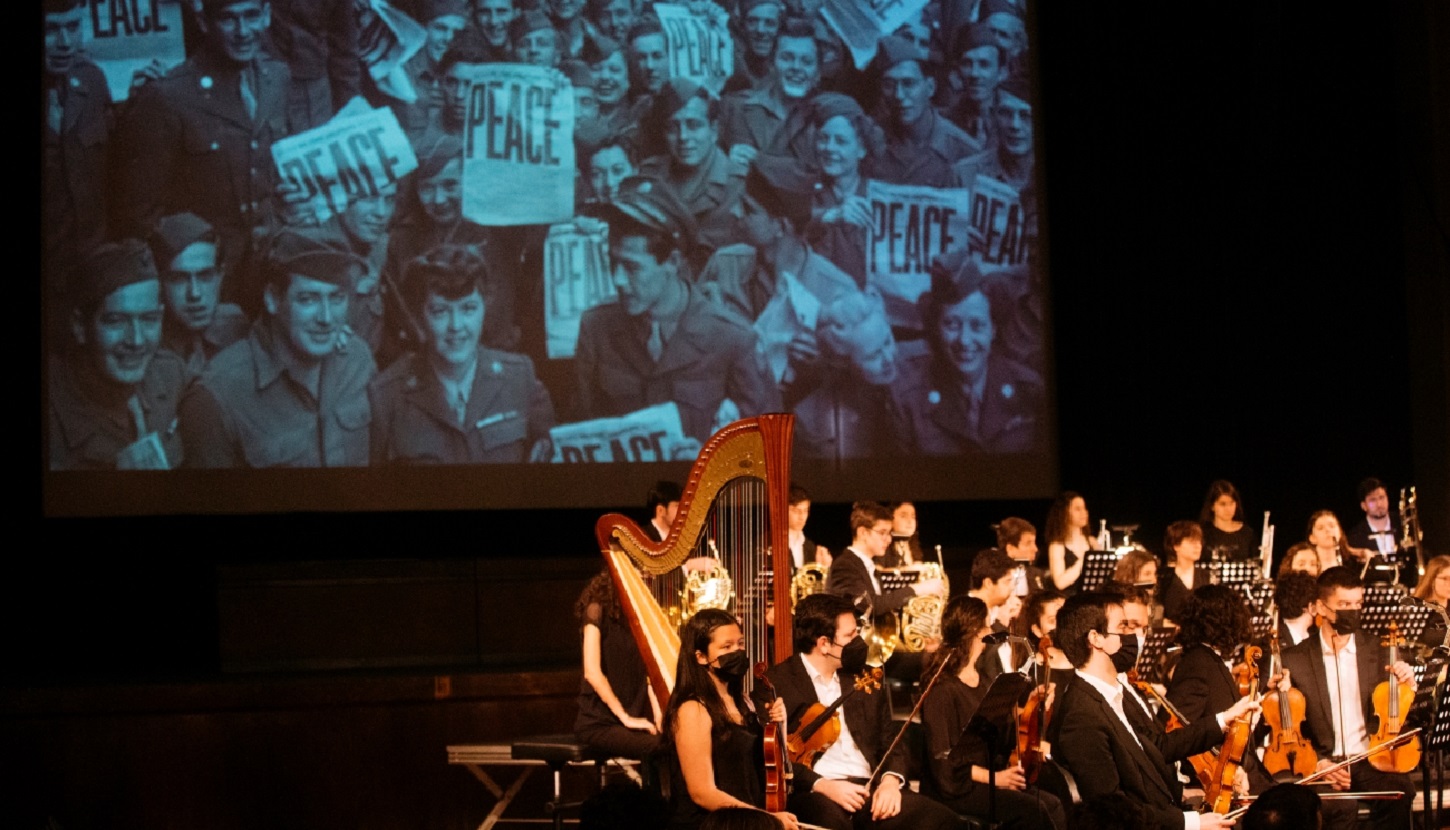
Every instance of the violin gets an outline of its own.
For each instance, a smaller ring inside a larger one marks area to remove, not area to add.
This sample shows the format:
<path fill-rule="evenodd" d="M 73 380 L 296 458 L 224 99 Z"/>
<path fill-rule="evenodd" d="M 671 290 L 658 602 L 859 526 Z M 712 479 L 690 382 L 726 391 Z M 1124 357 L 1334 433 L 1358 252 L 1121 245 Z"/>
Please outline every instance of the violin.
<path fill-rule="evenodd" d="M 1378 729 L 1370 738 L 1371 744 L 1380 744 L 1398 737 L 1403 728 L 1405 718 L 1413 704 L 1414 690 L 1412 685 L 1400 683 L 1391 668 L 1387 680 L 1375 686 L 1371 702 L 1379 721 Z M 1414 737 L 1408 743 L 1393 746 L 1370 755 L 1368 760 L 1376 769 L 1386 772 L 1407 773 L 1412 771 L 1420 764 L 1421 748 L 1419 737 Z M 1389 660 L 1391 667 L 1399 660 L 1399 648 L 1404 646 L 1405 640 L 1399 631 L 1397 622 L 1391 620 L 1384 644 L 1390 648 Z"/>
<path fill-rule="evenodd" d="M 1305 715 L 1305 699 L 1303 693 L 1291 687 L 1288 691 L 1276 691 L 1265 697 L 1261 704 L 1263 716 L 1271 731 L 1271 736 L 1262 759 L 1265 770 L 1276 779 L 1286 774 L 1297 780 L 1314 773 L 1318 758 L 1310 742 L 1303 736 L 1301 730 Z M 1279 673 L 1280 649 L 1276 623 L 1270 641 L 1270 666 L 1269 673 L 1271 677 Z"/>
<path fill-rule="evenodd" d="M 1156 700 L 1168 715 L 1168 721 L 1164 728 L 1166 732 L 1171 732 L 1184 728 L 1188 725 L 1187 719 L 1150 683 L 1139 679 L 1136 667 L 1127 672 L 1129 682 L 1143 694 Z M 1206 790 L 1213 776 L 1217 758 L 1213 750 L 1189 756 L 1188 761 L 1193 768 L 1201 786 Z"/>
<path fill-rule="evenodd" d="M 1210 780 L 1205 787 L 1204 810 L 1224 814 L 1231 811 L 1235 780 L 1253 731 L 1253 717 L 1246 714 L 1234 720 L 1225 730 L 1225 740 L 1217 755 Z M 1243 663 L 1236 667 L 1234 674 L 1240 697 L 1250 694 L 1257 685 L 1258 673 L 1257 662 L 1262 654 L 1262 648 L 1250 645 L 1245 647 Z"/>
<path fill-rule="evenodd" d="M 768 812 L 786 812 L 788 781 L 791 777 L 790 761 L 780 740 L 778 723 L 768 720 L 765 725 L 763 742 L 765 775 L 765 807 Z M 772 704 L 779 696 L 766 675 L 767 663 L 762 661 L 755 666 L 754 673 L 755 678 L 770 695 Z"/>
<path fill-rule="evenodd" d="M 1050 684 L 1046 681 L 1051 641 L 1047 635 L 1043 635 L 1039 644 L 1043 680 L 1031 693 L 1019 712 L 1017 745 L 1009 758 L 1009 766 L 1020 764 L 1028 785 L 1035 784 L 1046 756 L 1042 738 L 1046 731 L 1049 714 L 1048 706 L 1051 693 Z"/>
<path fill-rule="evenodd" d="M 847 689 L 836 701 L 827 706 L 818 702 L 810 705 L 803 714 L 799 726 L 786 737 L 786 754 L 790 761 L 810 768 L 823 753 L 839 739 L 841 729 L 837 710 L 851 695 L 858 691 L 870 694 L 881 688 L 884 671 L 879 667 L 870 667 L 857 676 L 851 689 Z"/>

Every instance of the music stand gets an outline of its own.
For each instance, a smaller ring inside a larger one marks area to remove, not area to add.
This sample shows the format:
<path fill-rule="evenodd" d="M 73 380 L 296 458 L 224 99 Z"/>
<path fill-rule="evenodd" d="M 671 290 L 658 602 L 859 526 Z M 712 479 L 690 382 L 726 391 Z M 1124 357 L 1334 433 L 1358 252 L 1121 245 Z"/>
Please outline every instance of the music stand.
<path fill-rule="evenodd" d="M 1383 636 L 1388 633 L 1390 621 L 1396 621 L 1399 625 L 1399 632 L 1407 644 L 1417 642 L 1426 625 L 1431 609 L 1424 606 L 1401 606 L 1396 599 L 1396 605 L 1371 605 L 1367 598 L 1362 612 L 1361 629 L 1377 636 Z"/>
<path fill-rule="evenodd" d="M 1144 644 L 1137 663 L 1138 678 L 1147 682 L 1158 684 L 1166 683 L 1163 670 L 1163 658 L 1179 629 L 1168 627 L 1157 627 L 1150 629 L 1145 638 Z"/>
<path fill-rule="evenodd" d="M 1219 584 L 1235 586 L 1252 584 L 1262 579 L 1261 563 L 1256 559 L 1251 560 L 1232 560 L 1213 563 L 1212 567 L 1217 571 Z"/>
<path fill-rule="evenodd" d="M 970 736 L 977 738 L 986 746 L 988 754 L 986 768 L 988 772 L 989 826 L 996 826 L 995 768 L 998 757 L 1005 761 L 1015 746 L 1017 735 L 1016 717 L 1018 704 L 1033 688 L 1033 682 L 1024 674 L 1013 672 L 1000 674 L 991 684 L 973 716 L 953 746 L 951 753 L 959 758 L 969 750 L 964 739 Z"/>
<path fill-rule="evenodd" d="M 894 570 L 880 569 L 875 572 L 883 593 L 889 593 L 899 588 L 915 584 L 921 578 L 919 569 L 903 570 Z"/>
<path fill-rule="evenodd" d="M 1450 745 L 1450 683 L 1435 684 L 1450 658 L 1446 652 L 1438 650 L 1423 666 L 1416 666 L 1417 694 L 1409 717 L 1416 717 L 1416 712 L 1425 708 L 1429 711 L 1418 716 L 1425 725 L 1425 735 L 1422 741 L 1422 780 L 1426 814 L 1432 813 L 1431 794 L 1436 795 L 1430 826 L 1439 826 L 1440 812 L 1444 809 L 1443 796 L 1445 785 L 1444 752 Z M 1432 752 L 1437 755 L 1435 787 L 1431 789 L 1430 764 L 1429 757 Z M 1431 683 L 1424 682 L 1427 677 Z"/>
<path fill-rule="evenodd" d="M 1083 569 L 1079 583 L 1083 592 L 1095 591 L 1101 588 L 1111 581 L 1119 561 L 1119 556 L 1117 550 L 1090 550 L 1085 553 Z"/>

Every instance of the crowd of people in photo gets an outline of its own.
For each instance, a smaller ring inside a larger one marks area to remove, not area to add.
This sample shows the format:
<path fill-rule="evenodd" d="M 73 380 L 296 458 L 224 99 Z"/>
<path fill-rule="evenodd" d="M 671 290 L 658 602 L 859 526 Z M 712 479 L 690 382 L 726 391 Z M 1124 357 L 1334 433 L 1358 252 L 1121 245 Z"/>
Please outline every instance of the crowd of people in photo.
<path fill-rule="evenodd" d="M 812 562 L 829 570 L 822 590 L 798 598 L 792 613 L 793 653 L 747 690 L 746 626 L 728 610 L 707 608 L 682 624 L 675 685 L 669 699 L 658 700 L 646 680 L 646 667 L 607 572 L 590 583 L 574 609 L 582 627 L 584 672 L 576 731 L 583 744 L 605 755 L 642 759 L 653 772 L 644 793 L 633 785 L 609 787 L 585 804 L 581 826 L 606 827 L 624 806 L 648 827 L 970 827 L 990 819 L 1010 828 L 1246 828 L 1331 827 L 1412 828 L 1412 777 L 1363 763 L 1379 721 L 1370 693 L 1388 678 L 1415 688 L 1414 666 L 1450 657 L 1446 623 L 1450 599 L 1450 556 L 1411 555 L 1382 481 L 1368 478 L 1358 486 L 1362 518 L 1345 538 L 1331 512 L 1316 512 L 1303 539 L 1284 549 L 1271 586 L 1276 625 L 1266 636 L 1251 625 L 1256 606 L 1242 585 L 1218 581 L 1219 567 L 1250 562 L 1265 586 L 1259 533 L 1245 534 L 1240 492 L 1226 480 L 1211 484 L 1199 519 L 1172 522 L 1157 552 L 1138 545 L 1122 551 L 1109 581 L 1083 589 L 1081 562 L 1099 548 L 1082 495 L 1066 492 L 1051 505 L 1042 535 L 1028 520 L 1008 516 L 995 525 L 996 545 L 974 554 L 967 590 L 948 595 L 940 578 L 894 588 L 882 585 L 881 574 L 921 562 L 915 504 L 856 502 L 850 512 L 851 545 L 832 552 L 806 536 L 811 497 L 801 486 L 791 486 L 788 537 L 795 571 Z M 1305 697 L 1304 736 L 1320 783 L 1303 785 L 1267 758 L 1268 726 L 1251 739 L 1229 791 L 1253 800 L 1245 814 L 1197 804 L 1205 787 L 1192 756 L 1218 751 L 1235 721 L 1259 716 L 1261 695 L 1294 689 Z M 990 754 L 980 732 L 969 727 L 996 679 L 1013 672 L 1027 673 L 1045 694 L 1047 766 L 1029 773 L 1027 760 Z M 835 702 L 840 736 L 794 769 L 784 811 L 765 812 L 762 725 L 773 722 L 792 738 Z M 936 634 L 921 653 L 894 652 L 874 671 L 870 627 L 917 596 L 938 596 L 945 602 Z M 1429 608 L 1431 622 L 1391 660 L 1379 637 L 1360 628 L 1367 585 L 1396 578 L 1403 604 Z M 678 509 L 679 489 L 664 481 L 650 493 L 651 525 L 665 539 Z M 1235 674 L 1251 646 L 1261 647 L 1259 679 L 1245 695 Z M 1168 650 L 1144 654 L 1148 633 L 1171 630 Z M 1395 799 L 1321 798 L 1347 792 L 1399 793 Z M 1369 567 L 1425 558 L 1424 572 Z M 904 711 L 918 705 L 908 740 L 898 741 Z M 1283 658 L 1269 662 L 1272 637 Z"/>
<path fill-rule="evenodd" d="M 1033 264 L 1037 228 L 1032 84 L 1023 0 L 933 0 L 881 37 L 873 54 L 858 57 L 817 0 L 694 0 L 683 5 L 725 33 L 735 72 L 718 85 L 671 75 L 670 36 L 648 0 L 181 0 L 185 60 L 141 64 L 122 94 L 87 52 L 95 3 L 43 0 L 42 265 L 50 469 L 235 468 L 507 463 L 555 460 L 550 428 L 677 404 L 685 448 L 734 418 L 781 410 L 797 414 L 797 453 L 827 459 L 1046 451 L 1042 277 Z M 489 185 L 463 173 L 471 79 L 478 68 L 501 63 L 548 67 L 573 90 L 574 215 L 559 224 L 608 232 L 607 276 L 615 296 L 583 313 L 572 358 L 550 357 L 543 285 L 548 225 L 483 226 L 466 217 L 465 201 L 487 198 Z M 393 112 L 418 161 L 413 172 L 354 194 L 322 219 L 273 159 L 274 144 L 322 126 L 356 100 Z M 867 199 L 872 182 L 937 190 L 961 200 L 982 187 L 1014 193 L 1013 244 L 1028 254 L 993 260 L 995 226 L 976 224 L 946 241 L 946 220 L 894 246 L 940 241 L 945 250 L 919 251 L 921 272 L 897 278 L 870 263 L 871 240 L 901 233 Z M 403 17 L 427 36 L 396 76 L 375 77 L 369 67 Z"/>

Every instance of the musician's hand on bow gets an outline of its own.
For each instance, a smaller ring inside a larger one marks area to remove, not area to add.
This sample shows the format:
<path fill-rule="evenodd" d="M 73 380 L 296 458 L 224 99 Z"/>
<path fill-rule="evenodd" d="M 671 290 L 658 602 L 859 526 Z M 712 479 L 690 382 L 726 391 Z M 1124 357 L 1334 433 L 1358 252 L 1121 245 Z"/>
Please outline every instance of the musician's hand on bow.
<path fill-rule="evenodd" d="M 1224 815 L 1212 812 L 1199 814 L 1199 824 L 1200 830 L 1224 830 L 1231 827 L 1235 824 L 1235 820 L 1228 819 Z"/>
<path fill-rule="evenodd" d="M 1223 713 L 1225 722 L 1231 722 L 1240 718 L 1247 714 L 1259 711 L 1260 707 L 1259 704 L 1251 694 L 1242 698 L 1227 710 Z"/>
<path fill-rule="evenodd" d="M 1398 661 L 1387 668 L 1394 674 L 1399 683 L 1413 687 L 1415 685 L 1413 669 L 1406 661 Z"/>
<path fill-rule="evenodd" d="M 1348 766 L 1344 766 L 1325 776 L 1321 779 L 1329 783 L 1332 789 L 1340 791 L 1347 791 L 1351 785 L 1351 773 Z M 1316 773 L 1335 765 L 1336 762 L 1326 759 L 1320 759 L 1316 766 Z"/>
<path fill-rule="evenodd" d="M 1018 764 L 997 772 L 994 777 L 995 785 L 998 789 L 1005 789 L 1021 791 L 1025 789 L 1027 785 L 1025 774 L 1022 765 Z"/>
<path fill-rule="evenodd" d="M 843 780 L 821 778 L 814 784 L 813 791 L 822 795 L 839 805 L 848 812 L 854 813 L 863 807 L 869 794 L 865 786 Z"/>
<path fill-rule="evenodd" d="M 884 775 L 873 794 L 871 812 L 873 820 L 880 820 L 894 817 L 900 813 L 901 805 L 900 779 L 893 775 Z"/>
<path fill-rule="evenodd" d="M 799 830 L 799 824 L 794 814 L 787 812 L 778 812 L 769 814 L 777 819 L 785 830 Z"/>
<path fill-rule="evenodd" d="M 658 730 L 653 722 L 646 718 L 627 716 L 621 719 L 622 725 L 629 729 L 637 731 L 642 731 L 652 735 L 658 734 Z"/>
<path fill-rule="evenodd" d="M 769 709 L 769 719 L 774 722 L 780 724 L 783 729 L 787 726 L 787 710 L 783 698 L 777 697 L 775 701 L 771 705 Z"/>

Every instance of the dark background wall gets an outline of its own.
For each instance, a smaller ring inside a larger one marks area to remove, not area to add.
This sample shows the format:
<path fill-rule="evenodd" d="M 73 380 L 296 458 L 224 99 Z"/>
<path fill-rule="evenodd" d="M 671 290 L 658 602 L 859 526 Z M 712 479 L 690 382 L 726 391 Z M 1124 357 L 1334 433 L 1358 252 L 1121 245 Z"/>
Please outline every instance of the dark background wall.
<path fill-rule="evenodd" d="M 1150 543 L 1171 520 L 1196 516 L 1208 481 L 1224 476 L 1240 486 L 1253 527 L 1265 509 L 1274 511 L 1280 550 L 1300 537 L 1311 510 L 1332 507 L 1348 525 L 1357 519 L 1354 484 L 1367 474 L 1419 486 L 1426 533 L 1432 545 L 1450 549 L 1450 454 L 1447 450 L 1450 282 L 1447 260 L 1447 57 L 1447 5 L 1425 0 L 1357 11 L 1275 2 L 1225 15 L 1220 5 L 1041 2 L 1039 40 L 1061 451 L 1061 485 L 1085 493 L 1094 517 L 1141 524 Z M 564 558 L 593 556 L 593 510 L 441 512 L 44 520 L 36 507 L 16 510 L 20 543 L 11 549 L 9 676 L 22 681 L 209 675 L 218 671 L 217 566 L 360 559 Z M 924 541 L 942 543 L 955 560 L 991 542 L 988 524 L 1014 512 L 1040 523 L 1046 499 L 1020 502 L 935 502 L 920 508 Z M 845 505 L 818 505 L 812 532 L 833 548 L 845 542 Z M 547 613 L 568 614 L 570 596 Z"/>

